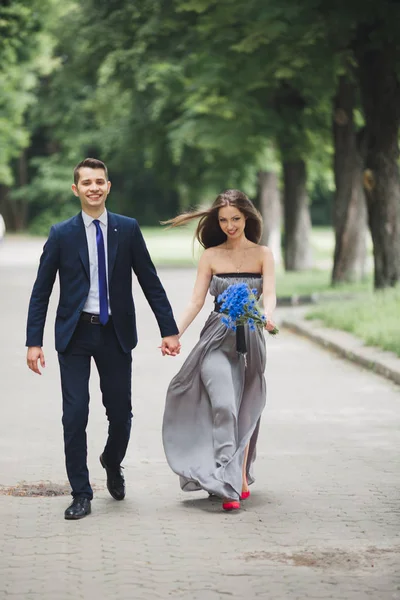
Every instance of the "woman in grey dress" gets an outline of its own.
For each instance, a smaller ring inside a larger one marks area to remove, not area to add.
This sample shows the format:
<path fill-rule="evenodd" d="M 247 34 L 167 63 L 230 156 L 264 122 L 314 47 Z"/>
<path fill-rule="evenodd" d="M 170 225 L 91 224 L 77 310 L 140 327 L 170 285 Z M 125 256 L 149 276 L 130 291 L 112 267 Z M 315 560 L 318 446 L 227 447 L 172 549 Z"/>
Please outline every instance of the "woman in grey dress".
<path fill-rule="evenodd" d="M 258 298 L 262 293 L 266 322 L 265 328 L 270 331 L 274 330 L 273 313 L 276 303 L 273 253 L 266 247 L 259 245 L 262 229 L 261 216 L 247 196 L 238 190 L 227 190 L 218 196 L 211 208 L 182 214 L 166 223 L 173 227 L 187 223 L 193 219 L 199 220 L 195 235 L 205 249 L 200 260 L 192 297 L 178 324 L 180 337 L 202 309 L 208 290 L 215 298 L 215 309 L 210 315 L 195 346 L 168 388 L 163 424 L 163 440 L 166 457 L 171 468 L 180 478 L 181 488 L 186 491 L 204 490 L 221 498 L 225 510 L 240 509 L 240 501 L 250 496 L 248 485 L 254 481 L 252 471 L 261 414 L 265 405 L 266 395 L 264 374 L 266 358 L 265 340 L 262 330 L 250 331 L 246 324 L 241 331 L 245 341 L 246 353 L 237 352 L 237 334 L 223 324 L 217 297 L 232 283 L 244 282 L 257 291 Z"/>

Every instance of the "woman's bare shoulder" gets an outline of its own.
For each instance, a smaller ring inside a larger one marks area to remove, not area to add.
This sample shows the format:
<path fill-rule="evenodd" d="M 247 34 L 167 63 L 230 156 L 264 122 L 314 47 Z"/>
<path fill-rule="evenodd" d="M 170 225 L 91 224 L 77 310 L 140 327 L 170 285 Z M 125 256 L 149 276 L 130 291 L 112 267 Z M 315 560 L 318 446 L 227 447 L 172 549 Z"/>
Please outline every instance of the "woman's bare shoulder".
<path fill-rule="evenodd" d="M 249 240 L 248 239 L 248 244 L 247 248 L 250 249 L 256 249 L 260 251 L 262 250 L 260 249 L 264 247 L 262 246 L 260 246 L 260 244 L 253 242 Z"/>
<path fill-rule="evenodd" d="M 221 244 L 217 246 L 210 247 L 204 250 L 203 255 L 210 257 L 214 256 L 220 252 L 220 251 L 225 249 L 224 244 Z"/>
<path fill-rule="evenodd" d="M 210 263 L 215 255 L 215 247 L 211 247 L 203 250 L 201 254 L 200 261 L 203 264 L 210 264 Z"/>
<path fill-rule="evenodd" d="M 214 248 L 210 247 L 212 248 L 207 248 L 202 251 L 202 255 L 203 257 L 210 258 L 212 256 Z"/>
<path fill-rule="evenodd" d="M 270 248 L 264 245 L 259 245 L 260 252 L 261 252 L 264 257 L 272 258 L 273 256 L 272 252 Z"/>

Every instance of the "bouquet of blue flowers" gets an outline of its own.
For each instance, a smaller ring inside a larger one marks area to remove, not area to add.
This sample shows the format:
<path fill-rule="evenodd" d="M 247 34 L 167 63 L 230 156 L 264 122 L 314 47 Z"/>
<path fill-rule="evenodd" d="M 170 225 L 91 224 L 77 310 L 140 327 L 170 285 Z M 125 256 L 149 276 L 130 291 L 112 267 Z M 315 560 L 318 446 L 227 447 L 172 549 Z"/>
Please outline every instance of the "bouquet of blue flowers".
<path fill-rule="evenodd" d="M 229 329 L 236 331 L 238 327 L 247 323 L 250 330 L 254 331 L 258 327 L 264 329 L 266 322 L 266 317 L 260 310 L 257 303 L 257 289 L 250 289 L 248 285 L 244 283 L 231 284 L 223 293 L 218 296 L 219 311 L 224 314 L 221 320 Z M 276 326 L 273 330 L 269 331 L 270 335 L 275 335 L 280 331 Z"/>

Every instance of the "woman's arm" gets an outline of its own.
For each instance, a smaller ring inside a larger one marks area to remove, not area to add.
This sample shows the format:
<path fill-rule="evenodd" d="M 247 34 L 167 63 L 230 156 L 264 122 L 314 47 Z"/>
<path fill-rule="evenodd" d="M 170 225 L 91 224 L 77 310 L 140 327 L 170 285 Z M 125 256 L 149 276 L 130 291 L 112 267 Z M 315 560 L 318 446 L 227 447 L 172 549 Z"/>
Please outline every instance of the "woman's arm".
<path fill-rule="evenodd" d="M 275 270 L 273 254 L 270 249 L 266 247 L 262 247 L 263 255 L 262 271 L 263 275 L 263 302 L 265 315 L 267 319 L 266 328 L 269 330 L 274 328 L 274 319 L 273 315 L 276 305 L 275 275 Z"/>
<path fill-rule="evenodd" d="M 199 261 L 197 275 L 191 299 L 180 319 L 178 323 L 179 337 L 181 337 L 185 331 L 195 318 L 203 307 L 212 275 L 212 271 L 210 261 L 210 253 L 206 250 L 202 255 Z"/>

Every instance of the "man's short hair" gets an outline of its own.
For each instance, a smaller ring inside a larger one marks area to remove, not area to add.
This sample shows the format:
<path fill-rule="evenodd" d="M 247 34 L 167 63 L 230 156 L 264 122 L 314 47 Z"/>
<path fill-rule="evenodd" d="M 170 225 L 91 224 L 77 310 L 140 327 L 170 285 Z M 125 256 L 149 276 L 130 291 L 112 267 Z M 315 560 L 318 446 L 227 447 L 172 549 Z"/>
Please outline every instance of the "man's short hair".
<path fill-rule="evenodd" d="M 101 161 L 97 159 L 93 158 L 85 158 L 84 160 L 77 164 L 74 170 L 74 184 L 77 185 L 79 181 L 79 170 L 84 167 L 95 169 L 100 169 L 104 170 L 106 179 L 108 182 L 108 171 L 106 165 Z"/>

